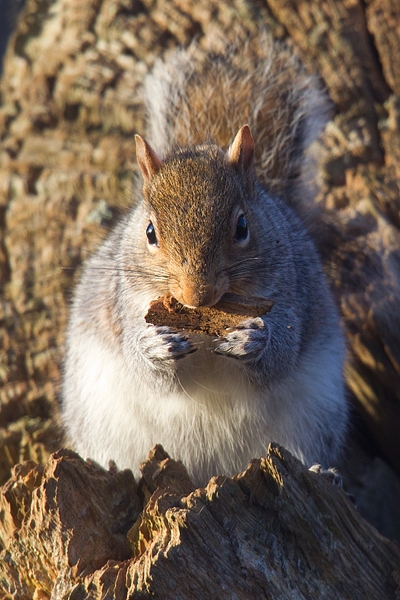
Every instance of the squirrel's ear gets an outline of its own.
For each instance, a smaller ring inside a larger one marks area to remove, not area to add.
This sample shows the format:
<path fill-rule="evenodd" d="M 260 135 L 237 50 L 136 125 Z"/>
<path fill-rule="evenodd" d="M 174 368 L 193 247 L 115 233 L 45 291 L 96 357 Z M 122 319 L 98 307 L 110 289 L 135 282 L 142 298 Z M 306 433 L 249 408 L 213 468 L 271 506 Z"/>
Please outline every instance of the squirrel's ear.
<path fill-rule="evenodd" d="M 233 142 L 228 151 L 228 158 L 231 164 L 235 165 L 242 171 L 247 171 L 253 162 L 254 154 L 254 141 L 248 125 L 244 125 L 237 133 Z"/>
<path fill-rule="evenodd" d="M 151 180 L 161 167 L 162 163 L 158 156 L 148 143 L 139 135 L 135 135 L 136 151 L 137 161 L 144 179 L 144 185 L 147 186 Z"/>

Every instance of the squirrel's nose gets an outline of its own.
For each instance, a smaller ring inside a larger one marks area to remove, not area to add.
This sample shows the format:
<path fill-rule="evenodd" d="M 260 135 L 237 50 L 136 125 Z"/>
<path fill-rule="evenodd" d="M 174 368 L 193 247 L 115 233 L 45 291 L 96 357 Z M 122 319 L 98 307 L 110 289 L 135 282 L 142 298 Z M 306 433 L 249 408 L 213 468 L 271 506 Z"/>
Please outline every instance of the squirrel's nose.
<path fill-rule="evenodd" d="M 194 308 L 202 306 L 212 306 L 218 300 L 217 291 L 211 284 L 202 284 L 200 285 L 191 285 L 181 286 L 181 298 L 178 298 L 183 304 L 189 307 Z"/>

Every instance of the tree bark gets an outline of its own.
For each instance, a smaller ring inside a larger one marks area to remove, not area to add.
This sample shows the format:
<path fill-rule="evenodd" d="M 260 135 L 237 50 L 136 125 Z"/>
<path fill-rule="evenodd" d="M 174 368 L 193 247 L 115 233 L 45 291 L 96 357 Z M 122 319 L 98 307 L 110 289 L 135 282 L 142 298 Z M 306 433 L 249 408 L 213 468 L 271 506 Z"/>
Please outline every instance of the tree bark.
<path fill-rule="evenodd" d="M 75 600 L 104 598 L 119 600 L 142 598 L 191 599 L 281 599 L 382 600 L 398 598 L 400 553 L 396 546 L 378 534 L 358 513 L 342 489 L 331 484 L 324 476 L 311 472 L 282 448 L 271 444 L 267 457 L 253 460 L 245 472 L 232 478 L 213 477 L 205 489 L 194 489 L 183 465 L 172 460 L 160 446 L 154 448 L 142 468 L 144 475 L 137 488 L 130 471 L 105 470 L 85 462 L 72 451 L 62 450 L 51 456 L 45 467 L 27 463 L 16 468 L 12 479 L 3 488 L 0 505 L 4 515 L 2 534 L 9 547 L 0 554 L 0 588 L 4 590 L 2 598 Z"/>

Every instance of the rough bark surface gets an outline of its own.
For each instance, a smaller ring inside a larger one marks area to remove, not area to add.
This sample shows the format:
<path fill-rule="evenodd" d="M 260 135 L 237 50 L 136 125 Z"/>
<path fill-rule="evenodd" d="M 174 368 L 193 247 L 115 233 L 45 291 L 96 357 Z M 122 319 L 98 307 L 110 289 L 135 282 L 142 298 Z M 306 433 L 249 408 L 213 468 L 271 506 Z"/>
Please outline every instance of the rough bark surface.
<path fill-rule="evenodd" d="M 385 534 L 400 541 L 400 438 L 397 431 L 400 420 L 400 84 L 400 5 L 397 0 L 252 0 L 27 0 L 5 56 L 0 91 L 0 479 L 10 494 L 20 494 L 20 506 L 0 513 L 1 540 L 7 556 L 0 567 L 12 569 L 18 557 L 28 562 L 28 548 L 19 536 L 28 514 L 51 470 L 78 463 L 90 479 L 94 468 L 66 455 L 51 459 L 45 467 L 20 466 L 7 484 L 13 465 L 28 459 L 43 464 L 62 443 L 57 404 L 68 305 L 82 260 L 96 248 L 116 217 L 132 202 L 132 175 L 136 174 L 133 134 L 143 132 L 144 112 L 140 84 L 157 56 L 167 49 L 223 31 L 228 38 L 266 25 L 274 38 L 286 40 L 311 71 L 319 73 L 333 101 L 332 118 L 315 153 L 320 157 L 320 192 L 316 201 L 322 209 L 319 247 L 343 317 L 350 349 L 346 375 L 353 401 L 366 427 L 362 439 L 351 442 L 342 468 L 349 488 L 356 494 L 358 509 Z M 158 564 L 154 557 L 142 560 L 142 579 L 124 562 L 101 567 L 94 576 L 79 583 L 74 598 L 97 597 L 90 589 L 146 589 L 151 560 L 153 582 L 159 569 L 186 568 L 186 553 L 170 552 L 167 541 Z M 77 557 L 61 555 L 40 584 L 30 574 L 20 598 L 45 598 L 63 568 L 80 574 Z M 265 543 L 271 562 L 281 565 L 280 585 L 288 585 L 294 571 L 275 548 L 284 541 L 274 531 Z M 115 539 L 105 534 L 104 556 L 122 561 Z M 243 491 L 245 478 L 233 483 L 214 482 L 215 489 Z M 394 597 L 395 581 L 380 573 L 385 597 Z M 43 550 L 52 546 L 33 519 L 31 523 Z M 157 519 L 166 522 L 165 514 L 172 515 L 153 498 Z M 182 517 L 185 527 L 167 525 L 186 543 L 186 517 Z M 326 598 L 358 598 L 345 587 Z M 204 551 L 191 546 L 195 562 L 206 561 Z M 345 555 L 353 559 L 354 543 L 346 537 Z M 252 578 L 261 564 L 252 549 Z M 375 556 L 372 544 L 362 550 L 371 562 Z M 343 525 L 343 514 L 338 510 L 335 536 Z M 319 557 L 311 542 L 306 555 Z M 287 545 L 287 554 L 295 556 L 297 546 Z M 112 476 L 134 489 L 121 474 Z M 98 476 L 106 490 L 108 475 Z M 196 492 L 203 499 L 213 492 Z M 313 559 L 308 559 L 307 568 L 314 569 Z M 210 520 L 217 542 L 217 526 Z M 236 547 L 234 528 L 230 542 Z M 15 537 L 8 524 L 15 523 Z M 223 530 L 229 531 L 229 516 Z"/>
<path fill-rule="evenodd" d="M 361 518 L 343 491 L 307 469 L 282 448 L 271 446 L 267 457 L 252 461 L 247 470 L 231 479 L 222 477 L 212 478 L 206 488 L 195 490 L 182 464 L 172 461 L 161 447 L 155 447 L 143 467 L 144 477 L 139 481 L 139 494 L 130 471 L 108 471 L 86 463 L 75 453 L 63 450 L 52 455 L 45 467 L 28 463 L 18 466 L 0 498 L 1 508 L 6 517 L 2 533 L 8 540 L 8 548 L 0 556 L 0 586 L 4 591 L 2 598 L 83 599 L 111 598 L 118 600 L 141 598 L 178 599 L 200 598 L 243 599 L 275 599 L 382 600 L 398 598 L 400 553 L 396 546 L 381 536 Z"/>

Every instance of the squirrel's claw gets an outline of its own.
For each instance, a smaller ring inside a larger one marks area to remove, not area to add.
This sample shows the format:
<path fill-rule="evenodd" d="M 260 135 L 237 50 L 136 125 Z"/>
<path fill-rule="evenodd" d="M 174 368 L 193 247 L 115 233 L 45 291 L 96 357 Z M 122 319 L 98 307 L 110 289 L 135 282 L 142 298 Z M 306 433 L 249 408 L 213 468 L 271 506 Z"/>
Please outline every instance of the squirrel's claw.
<path fill-rule="evenodd" d="M 142 335 L 139 341 L 142 353 L 146 358 L 152 362 L 153 366 L 165 367 L 175 361 L 180 360 L 186 356 L 195 352 L 198 350 L 198 344 L 189 340 L 186 336 L 168 327 L 153 327 L 145 329 L 145 335 Z"/>
<path fill-rule="evenodd" d="M 269 337 L 269 331 L 264 321 L 260 318 L 244 321 L 238 328 L 228 331 L 226 335 L 222 338 L 218 338 L 216 345 L 213 351 L 215 354 L 222 355 L 240 360 L 257 360 L 264 351 L 268 343 Z"/>

